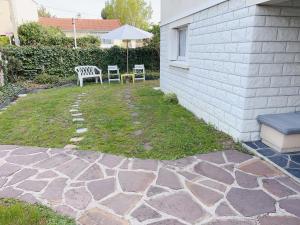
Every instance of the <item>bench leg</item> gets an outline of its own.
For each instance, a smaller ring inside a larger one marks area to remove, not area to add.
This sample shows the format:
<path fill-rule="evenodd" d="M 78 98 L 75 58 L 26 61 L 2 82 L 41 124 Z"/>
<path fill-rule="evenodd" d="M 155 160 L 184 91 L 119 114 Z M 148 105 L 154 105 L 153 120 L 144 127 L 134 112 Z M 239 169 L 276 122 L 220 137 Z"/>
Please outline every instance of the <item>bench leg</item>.
<path fill-rule="evenodd" d="M 80 79 L 80 87 L 83 87 L 83 79 Z"/>
<path fill-rule="evenodd" d="M 95 83 L 98 83 L 98 77 L 95 78 Z"/>

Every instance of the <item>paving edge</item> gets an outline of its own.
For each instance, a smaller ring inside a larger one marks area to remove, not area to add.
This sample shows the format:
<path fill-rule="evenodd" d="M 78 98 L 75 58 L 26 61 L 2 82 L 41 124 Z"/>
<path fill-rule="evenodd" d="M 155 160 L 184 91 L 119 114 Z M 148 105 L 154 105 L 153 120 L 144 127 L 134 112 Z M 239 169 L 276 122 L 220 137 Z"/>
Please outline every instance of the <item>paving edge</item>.
<path fill-rule="evenodd" d="M 298 183 L 300 184 L 300 179 L 295 176 L 291 174 L 283 168 L 279 166 L 275 163 L 273 162 L 269 159 L 258 152 L 254 149 L 248 146 L 247 144 L 243 143 L 242 142 L 242 146 L 255 155 L 260 158 L 274 166 L 274 167 L 278 169 L 286 175 L 290 177 Z"/>

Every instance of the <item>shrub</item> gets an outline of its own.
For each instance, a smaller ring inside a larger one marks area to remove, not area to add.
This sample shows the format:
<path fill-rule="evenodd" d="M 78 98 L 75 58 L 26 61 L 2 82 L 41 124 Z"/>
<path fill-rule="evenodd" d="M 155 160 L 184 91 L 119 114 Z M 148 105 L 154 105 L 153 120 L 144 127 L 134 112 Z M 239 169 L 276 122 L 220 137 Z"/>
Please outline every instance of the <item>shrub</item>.
<path fill-rule="evenodd" d="M 7 46 L 10 44 L 9 39 L 8 37 L 4 36 L 0 36 L 0 47 Z"/>
<path fill-rule="evenodd" d="M 66 35 L 59 28 L 53 27 L 46 27 L 39 24 L 35 22 L 30 22 L 19 26 L 18 30 L 18 34 L 20 39 L 21 45 L 26 46 L 60 46 L 68 48 L 72 48 L 74 45 L 74 39 L 70 37 L 66 37 Z M 85 37 L 81 37 L 77 39 L 78 47 L 82 48 L 99 47 L 100 45 L 100 40 L 93 36 L 87 36 Z"/>
<path fill-rule="evenodd" d="M 16 98 L 20 92 L 21 92 L 25 89 L 20 85 L 16 84 L 8 84 L 0 88 L 0 105 L 4 103 L 4 102 L 13 98 Z"/>
<path fill-rule="evenodd" d="M 58 84 L 60 82 L 60 78 L 57 76 L 52 76 L 45 73 L 39 75 L 33 80 L 38 84 Z"/>
<path fill-rule="evenodd" d="M 93 48 L 79 49 L 66 48 L 60 47 L 27 46 L 25 47 L 7 47 L 0 49 L 3 53 L 5 57 L 13 57 L 21 61 L 22 63 L 21 67 L 17 75 L 28 79 L 27 70 L 36 71 L 31 73 L 32 80 L 36 75 L 44 72 L 50 75 L 65 76 L 67 77 L 75 74 L 74 69 L 76 66 L 83 65 L 94 65 L 102 69 L 106 74 L 108 65 L 119 65 L 121 72 L 126 72 L 126 49 L 115 47 L 108 49 Z M 133 68 L 134 64 L 145 64 L 146 71 L 159 71 L 159 55 L 155 49 L 146 47 L 129 50 L 129 69 Z"/>
<path fill-rule="evenodd" d="M 178 99 L 175 93 L 167 93 L 169 94 L 165 94 L 163 98 L 165 102 L 174 104 L 178 104 Z"/>

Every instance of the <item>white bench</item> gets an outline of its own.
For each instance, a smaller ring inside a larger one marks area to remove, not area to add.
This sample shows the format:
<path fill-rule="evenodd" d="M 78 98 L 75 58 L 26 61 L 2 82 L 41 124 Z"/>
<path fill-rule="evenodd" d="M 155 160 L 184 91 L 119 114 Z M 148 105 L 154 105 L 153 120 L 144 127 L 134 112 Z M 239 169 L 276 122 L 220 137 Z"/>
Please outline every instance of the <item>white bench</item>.
<path fill-rule="evenodd" d="M 78 79 L 77 84 L 79 83 L 81 88 L 82 86 L 83 88 L 83 80 L 87 78 L 95 78 L 96 83 L 98 83 L 98 79 L 100 80 L 101 84 L 103 83 L 102 80 L 102 70 L 95 66 L 79 66 L 74 68 L 78 76 Z"/>

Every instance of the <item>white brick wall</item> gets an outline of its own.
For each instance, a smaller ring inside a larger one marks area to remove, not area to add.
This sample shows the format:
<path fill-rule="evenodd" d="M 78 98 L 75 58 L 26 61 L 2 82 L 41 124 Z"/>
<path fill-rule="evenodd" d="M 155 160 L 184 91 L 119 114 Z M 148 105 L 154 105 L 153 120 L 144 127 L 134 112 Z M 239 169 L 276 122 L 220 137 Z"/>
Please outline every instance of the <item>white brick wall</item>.
<path fill-rule="evenodd" d="M 212 124 L 217 128 L 231 135 L 236 139 L 244 141 L 259 139 L 259 126 L 256 121 L 257 115 L 269 113 L 289 112 L 299 110 L 300 104 L 300 15 L 300 9 L 281 6 L 256 6 L 246 7 L 246 0 L 230 0 L 193 15 L 192 22 L 189 26 L 189 42 L 188 70 L 171 66 L 168 57 L 169 48 L 174 47 L 169 40 L 169 31 L 172 24 L 161 26 L 161 87 L 163 91 L 176 93 L 182 105 L 207 122 Z"/>

